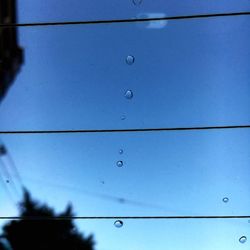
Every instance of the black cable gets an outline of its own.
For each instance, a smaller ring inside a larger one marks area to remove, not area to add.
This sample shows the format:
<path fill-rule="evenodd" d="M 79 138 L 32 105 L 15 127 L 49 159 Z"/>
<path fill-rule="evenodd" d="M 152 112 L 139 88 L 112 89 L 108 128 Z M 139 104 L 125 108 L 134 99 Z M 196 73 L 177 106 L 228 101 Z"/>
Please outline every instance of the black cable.
<path fill-rule="evenodd" d="M 4 24 L 0 24 L 0 27 L 16 27 L 37 26 L 48 26 L 69 25 L 88 25 L 101 24 L 120 23 L 124 23 L 145 22 L 153 21 L 174 20 L 194 19 L 209 18 L 218 17 L 239 16 L 250 15 L 250 12 L 233 12 L 231 13 L 222 13 L 206 14 L 190 15 L 172 16 L 168 17 L 144 18 L 138 18 L 122 19 L 104 20 L 82 21 L 57 22 L 47 22 L 25 23 L 20 23 Z"/>
<path fill-rule="evenodd" d="M 55 217 L 31 216 L 24 217 L 12 216 L 1 216 L 0 219 L 17 220 L 70 220 L 74 219 L 79 220 L 111 220 L 122 219 L 126 220 L 135 219 L 141 219 L 145 220 L 152 219 L 156 220 L 159 219 L 171 220 L 176 219 L 250 219 L 250 215 L 236 215 L 220 216 L 212 215 L 210 216 L 66 216 L 68 217 L 62 216 Z"/>
<path fill-rule="evenodd" d="M 135 132 L 150 132 L 171 131 L 177 131 L 208 130 L 212 130 L 233 129 L 246 129 L 250 128 L 250 125 L 230 125 L 228 126 L 216 126 L 196 127 L 184 127 L 154 128 L 141 128 L 135 129 L 137 128 L 127 129 L 100 129 L 92 130 L 94 129 L 78 130 L 26 130 L 0 131 L 0 134 L 56 134 L 77 133 L 114 133 Z"/>

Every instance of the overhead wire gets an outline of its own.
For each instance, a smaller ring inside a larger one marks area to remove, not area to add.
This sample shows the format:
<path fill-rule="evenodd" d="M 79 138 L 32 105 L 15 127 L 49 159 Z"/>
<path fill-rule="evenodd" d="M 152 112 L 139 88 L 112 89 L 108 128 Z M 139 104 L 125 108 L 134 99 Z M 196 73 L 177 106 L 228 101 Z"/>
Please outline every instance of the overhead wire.
<path fill-rule="evenodd" d="M 0 219 L 8 219 L 19 220 L 19 219 L 26 220 L 69 220 L 73 219 L 78 220 L 78 219 L 83 220 L 110 220 L 117 219 L 132 220 L 134 219 L 139 220 L 137 219 L 146 220 L 151 219 L 155 220 L 158 219 L 163 220 L 161 219 L 169 220 L 173 220 L 180 219 L 187 220 L 208 219 L 250 219 L 250 215 L 229 215 L 225 216 L 221 215 L 210 215 L 206 216 L 207 215 L 203 216 L 54 216 L 28 216 L 24 217 L 14 216 L 0 216 Z"/>
<path fill-rule="evenodd" d="M 191 15 L 184 15 L 163 17 L 143 18 L 133 18 L 123 19 L 101 20 L 95 20 L 77 21 L 55 22 L 43 22 L 21 23 L 17 23 L 3 24 L 5 23 L 0 24 L 0 27 L 17 27 L 38 26 L 55 26 L 76 25 L 89 25 L 102 24 L 123 23 L 136 23 L 140 22 L 161 21 L 177 20 L 198 19 L 211 18 L 220 17 L 241 16 L 243 16 L 250 15 L 250 11 L 243 11 L 245 12 L 241 12 L 219 13 L 203 14 Z"/>
<path fill-rule="evenodd" d="M 147 202 L 141 201 L 137 201 L 119 196 L 112 195 L 99 192 L 95 192 L 91 191 L 81 188 L 73 186 L 66 185 L 64 184 L 52 183 L 48 181 L 41 180 L 36 178 L 32 178 L 24 176 L 26 180 L 35 182 L 36 184 L 39 183 L 45 184 L 47 186 L 55 187 L 66 190 L 70 190 L 81 194 L 82 195 L 86 195 L 90 197 L 101 198 L 99 199 L 108 200 L 116 203 L 130 205 L 139 207 L 150 208 L 158 209 L 166 212 L 166 211 L 171 212 L 175 212 L 183 213 L 188 211 L 186 209 L 185 211 L 175 210 L 171 209 L 162 205 L 154 204 Z"/>
<path fill-rule="evenodd" d="M 61 130 L 4 130 L 6 131 L 2 130 L 1 129 L 0 134 L 56 134 L 77 133 L 108 133 L 139 132 L 150 132 L 171 131 L 191 131 L 208 130 L 212 130 L 233 129 L 249 129 L 250 125 L 226 125 L 224 126 L 208 126 L 186 127 L 172 127 L 150 128 L 139 128 L 117 129 L 91 129 Z"/>
<path fill-rule="evenodd" d="M 5 178 L 3 177 L 1 171 L 0 174 L 0 182 L 2 187 L 10 201 L 15 208 L 16 208 L 17 203 L 16 202 L 12 194 L 6 185 Z"/>
<path fill-rule="evenodd" d="M 0 156 L 0 174 L 4 183 L 13 190 L 13 193 L 15 193 L 15 196 L 18 197 L 20 196 L 17 185 L 16 184 L 14 180 L 14 178 L 12 178 L 12 176 L 9 170 L 6 165 L 2 160 Z"/>

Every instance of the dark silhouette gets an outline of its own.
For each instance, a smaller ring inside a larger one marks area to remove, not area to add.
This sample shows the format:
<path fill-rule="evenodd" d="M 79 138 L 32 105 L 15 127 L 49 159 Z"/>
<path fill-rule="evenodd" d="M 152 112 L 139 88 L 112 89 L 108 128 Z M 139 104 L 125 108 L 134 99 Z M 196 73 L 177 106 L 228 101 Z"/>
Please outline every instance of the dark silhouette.
<path fill-rule="evenodd" d="M 23 49 L 19 46 L 18 41 L 18 33 L 16 27 L 1 27 L 0 30 L 0 102 L 5 95 L 7 91 L 15 79 L 23 63 L 24 59 L 24 53 Z M 16 17 L 16 0 L 0 0 L 0 24 L 7 25 L 11 24 L 16 23 L 17 18 Z"/>
<path fill-rule="evenodd" d="M 0 244 L 0 250 L 8 250 L 1 241 Z"/>
<path fill-rule="evenodd" d="M 43 204 L 40 204 L 32 199 L 29 193 L 25 191 L 23 200 L 20 204 L 20 219 L 8 222 L 3 228 L 3 233 L 1 237 L 7 241 L 13 250 L 58 250 L 56 249 L 65 250 L 94 250 L 93 246 L 94 244 L 92 235 L 87 237 L 84 237 L 75 226 L 71 218 L 73 214 L 71 205 L 68 205 L 65 211 L 60 214 L 55 214 L 54 210 L 48 206 Z M 0 242 L 0 250 L 8 250 L 4 245 Z M 65 219 L 60 219 L 61 216 Z"/>

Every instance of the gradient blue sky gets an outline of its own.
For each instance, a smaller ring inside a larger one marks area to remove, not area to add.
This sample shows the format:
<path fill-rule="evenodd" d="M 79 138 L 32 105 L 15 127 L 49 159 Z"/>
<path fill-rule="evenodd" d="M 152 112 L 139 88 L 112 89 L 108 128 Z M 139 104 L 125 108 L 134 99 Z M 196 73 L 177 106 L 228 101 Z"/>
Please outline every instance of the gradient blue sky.
<path fill-rule="evenodd" d="M 99 129 L 163 127 L 241 125 L 250 123 L 250 68 L 249 59 L 250 17 L 235 17 L 172 21 L 162 24 L 117 24 L 86 26 L 29 27 L 19 28 L 19 41 L 25 52 L 25 62 L 20 73 L 0 107 L 0 130 Z M 234 130 L 139 133 L 32 135 L 2 135 L 1 140 L 5 144 L 19 171 L 23 182 L 31 191 L 35 198 L 48 203 L 61 211 L 69 201 L 73 203 L 77 216 L 139 216 L 172 215 L 248 215 L 250 206 L 249 155 L 250 133 L 248 129 Z M 201 220 L 197 221 L 135 220 L 126 221 L 121 229 L 114 228 L 113 221 L 97 221 L 77 221 L 84 232 L 93 232 L 98 243 L 97 250 L 118 250 L 153 249 L 157 241 L 157 250 L 170 249 L 183 250 L 222 250 L 249 249 L 249 242 L 241 245 L 238 240 L 242 235 L 250 236 L 250 225 L 247 220 Z M 70 1 L 62 1 L 56 10 L 57 0 L 48 3 L 24 1 L 19 3 L 19 22 L 76 20 L 161 15 L 191 14 L 249 9 L 249 1 L 219 1 L 213 4 L 206 2 L 195 5 L 195 1 L 189 1 L 182 5 L 170 1 L 166 5 L 162 1 L 146 2 L 136 7 L 124 1 L 118 5 L 115 1 L 91 1 L 73 1 L 72 9 L 66 8 Z M 1 202 L 0 206 L 1 216 L 16 216 L 16 210 L 5 189 L 0 189 Z M 13 182 L 20 184 L 13 169 L 9 169 L 13 178 L 7 186 L 16 202 L 21 197 L 15 193 Z M 124 92 L 129 89 L 134 92 L 133 100 L 124 99 Z M 136 62 L 128 66 L 125 61 L 127 55 L 133 55 Z M 1 158 L 1 166 L 11 167 L 9 158 Z M 116 166 L 118 159 L 125 163 L 121 169 Z M 222 203 L 223 196 L 230 198 L 228 203 Z M 1 167 L 3 177 L 9 177 Z M 93 12 L 80 12 L 87 8 Z M 118 154 L 122 147 L 124 154 Z M 126 120 L 120 119 L 125 114 Z M 119 198 L 126 200 L 119 203 Z"/>

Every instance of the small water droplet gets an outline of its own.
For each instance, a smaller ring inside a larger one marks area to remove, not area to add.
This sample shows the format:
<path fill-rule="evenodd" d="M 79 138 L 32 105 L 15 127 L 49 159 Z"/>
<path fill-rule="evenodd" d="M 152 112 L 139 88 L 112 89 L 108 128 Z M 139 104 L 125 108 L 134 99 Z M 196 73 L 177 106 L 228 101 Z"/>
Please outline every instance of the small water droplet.
<path fill-rule="evenodd" d="M 243 244 L 247 241 L 247 237 L 245 236 L 243 236 L 239 238 L 239 242 Z"/>
<path fill-rule="evenodd" d="M 120 228 L 123 226 L 123 222 L 120 220 L 116 220 L 114 223 L 115 227 Z"/>
<path fill-rule="evenodd" d="M 9 183 L 11 181 L 7 180 L 6 179 L 6 183 Z"/>
<path fill-rule="evenodd" d="M 125 120 L 126 118 L 125 114 L 124 116 L 123 114 L 121 117 L 121 120 Z"/>
<path fill-rule="evenodd" d="M 227 197 L 225 197 L 221 200 L 225 203 L 228 203 L 229 202 L 229 198 Z"/>
<path fill-rule="evenodd" d="M 140 5 L 142 2 L 142 0 L 133 0 L 133 4 L 136 5 Z"/>
<path fill-rule="evenodd" d="M 123 152 L 123 149 L 120 149 L 119 152 L 119 154 L 123 154 L 124 150 Z"/>
<path fill-rule="evenodd" d="M 128 55 L 126 59 L 126 63 L 129 65 L 130 65 L 134 64 L 135 60 L 135 57 L 131 55 Z"/>
<path fill-rule="evenodd" d="M 123 165 L 123 161 L 117 161 L 116 165 L 119 167 L 122 167 Z"/>
<path fill-rule="evenodd" d="M 126 99 L 132 99 L 133 98 L 133 94 L 132 90 L 127 90 L 124 95 Z"/>
<path fill-rule="evenodd" d="M 119 202 L 121 203 L 125 203 L 125 199 L 123 198 L 119 198 Z"/>

